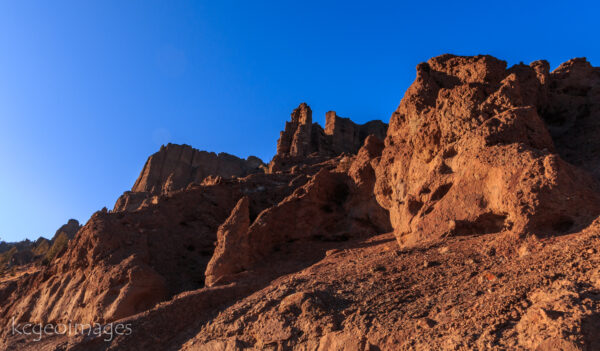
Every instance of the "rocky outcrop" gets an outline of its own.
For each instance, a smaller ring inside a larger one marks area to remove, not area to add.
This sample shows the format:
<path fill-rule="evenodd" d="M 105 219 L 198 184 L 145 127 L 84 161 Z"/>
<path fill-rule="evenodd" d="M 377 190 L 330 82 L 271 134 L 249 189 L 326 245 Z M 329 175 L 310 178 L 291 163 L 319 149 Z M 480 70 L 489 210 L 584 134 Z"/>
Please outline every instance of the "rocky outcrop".
<path fill-rule="evenodd" d="M 149 157 L 141 173 L 130 192 L 125 192 L 117 201 L 114 208 L 115 211 L 136 210 L 153 202 L 156 203 L 158 196 L 184 189 L 189 185 L 195 183 L 199 184 L 208 176 L 228 178 L 235 177 L 243 177 L 250 174 L 263 172 L 263 163 L 258 157 L 250 156 L 247 161 L 225 153 L 215 153 L 197 150 L 187 145 L 168 144 Z"/>
<path fill-rule="evenodd" d="M 51 261 L 65 252 L 68 241 L 72 239 L 81 227 L 78 221 L 74 219 L 70 219 L 67 224 L 60 227 L 55 233 L 51 240 L 41 237 L 34 242 L 28 240 L 12 243 L 0 242 L 0 275 L 5 269 L 34 264 L 47 264 Z"/>
<path fill-rule="evenodd" d="M 564 160 L 588 171 L 598 180 L 600 180 L 600 140 L 597 136 L 600 129 L 600 67 L 594 67 L 584 58 L 576 58 L 562 64 L 552 72 L 547 74 L 548 65 L 545 61 L 538 70 L 542 72 L 543 81 L 541 90 L 545 94 L 543 104 L 539 104 L 540 114 L 552 136 L 557 151 Z"/>
<path fill-rule="evenodd" d="M 544 120 L 538 111 L 558 111 L 547 99 L 556 93 L 555 75 L 564 75 L 564 67 L 549 75 L 547 62 L 535 62 L 528 66 L 522 64 L 506 69 L 506 63 L 489 56 L 464 57 L 444 55 L 417 66 L 417 78 L 407 92 L 396 112 L 392 116 L 383 154 L 377 169 L 377 197 L 382 206 L 390 210 L 391 221 L 400 244 L 410 244 L 442 236 L 507 232 L 543 235 L 563 234 L 580 229 L 591 221 L 600 211 L 597 182 L 587 173 L 579 169 L 560 156 L 562 144 L 555 144 Z"/>
<path fill-rule="evenodd" d="M 539 246 L 522 259 L 487 254 L 494 236 L 477 236 L 449 238 L 440 243 L 399 251 L 392 236 L 381 235 L 356 246 L 343 245 L 313 266 L 274 281 L 268 286 L 226 308 L 196 332 L 196 336 L 184 345 L 183 350 L 207 350 L 230 347 L 253 349 L 329 350 L 596 350 L 600 345 L 600 335 L 596 332 L 600 326 L 600 298 L 594 292 L 600 281 L 596 262 L 600 257 L 597 248 L 600 243 L 597 226 L 593 236 L 579 234 L 575 237 L 563 236 Z"/>
<path fill-rule="evenodd" d="M 238 186 L 221 183 L 213 186 L 204 186 L 177 195 L 152 207 L 133 212 L 97 212 L 70 242 L 67 251 L 49 266 L 21 280 L 3 304 L 0 314 L 3 318 L 14 316 L 17 321 L 41 322 L 69 320 L 83 322 L 87 321 L 108 322 L 149 309 L 156 304 L 180 292 L 199 288 L 204 285 L 204 269 L 214 249 L 215 231 L 233 207 L 233 193 L 240 191 Z"/>
<path fill-rule="evenodd" d="M 338 117 L 335 111 L 330 111 L 326 113 L 326 121 L 324 133 L 324 137 L 319 141 L 320 147 L 319 153 L 333 154 L 334 155 L 345 153 L 355 154 L 364 143 L 366 138 L 370 135 L 382 140 L 385 138 L 387 131 L 387 124 L 377 120 L 371 121 L 361 125 L 357 125 L 348 118 Z"/>
<path fill-rule="evenodd" d="M 214 285 L 217 279 L 233 272 L 241 272 L 240 268 L 232 267 L 232 262 L 218 262 L 224 261 L 224 257 L 231 256 L 232 253 L 236 252 L 240 253 L 245 252 L 249 252 L 249 240 L 245 238 L 247 234 L 250 224 L 249 205 L 249 198 L 244 195 L 238 202 L 228 218 L 219 228 L 217 234 L 217 246 L 211 260 L 208 265 L 206 275 L 206 284 L 210 286 Z"/>
<path fill-rule="evenodd" d="M 308 156 L 314 148 L 311 144 L 311 137 L 313 124 L 312 121 L 312 111 L 306 103 L 303 103 L 291 113 L 291 121 L 286 122 L 284 131 L 281 132 L 277 145 L 277 155 L 288 155 L 293 157 L 302 156 Z"/>
<path fill-rule="evenodd" d="M 59 228 L 54 235 L 52 240 L 54 240 L 63 233 L 69 240 L 74 238 L 77 233 L 81 228 L 82 227 L 78 221 L 74 219 L 69 219 L 67 223 Z"/>
<path fill-rule="evenodd" d="M 383 141 L 374 135 L 370 135 L 366 139 L 364 144 L 361 148 L 352 162 L 347 172 L 352 180 L 351 185 L 351 196 L 346 207 L 347 209 L 347 215 L 355 220 L 365 223 L 371 223 L 375 228 L 374 232 L 381 233 L 386 233 L 392 230 L 390 221 L 389 212 L 380 206 L 377 202 L 374 191 L 374 187 L 376 182 L 375 171 L 384 147 Z"/>
<path fill-rule="evenodd" d="M 66 252 L 41 270 L 25 277 L 14 284 L 0 287 L 0 296 L 5 296 L 0 313 L 1 320 L 14 316 L 17 321 L 41 322 L 54 321 L 96 322 L 106 323 L 144 311 L 181 293 L 198 290 L 205 286 L 205 269 L 214 252 L 218 229 L 225 221 L 240 198 L 247 199 L 246 217 L 255 219 L 261 212 L 278 204 L 309 180 L 312 170 L 306 174 L 252 174 L 244 178 L 207 177 L 200 185 L 190 185 L 184 190 L 160 197 L 157 202 L 135 211 L 114 212 L 98 211 L 70 242 Z M 250 289 L 247 285 L 241 292 Z"/>
<path fill-rule="evenodd" d="M 249 218 L 249 202 L 247 198 L 242 198 L 218 232 L 218 242 L 215 253 L 207 267 L 206 276 L 208 285 L 225 284 L 253 274 L 258 274 L 262 276 L 275 275 L 270 268 L 277 259 L 273 255 L 274 251 L 280 251 L 294 247 L 293 251 L 297 252 L 315 246 L 314 241 L 336 242 L 390 231 L 391 227 L 387 212 L 377 204 L 373 191 L 375 181 L 373 163 L 383 149 L 382 141 L 371 135 L 356 157 L 347 160 L 337 158 L 337 168 L 332 171 L 323 166 L 305 185 L 300 187 L 278 204 L 261 212 L 252 223 Z M 318 250 L 314 249 L 311 254 L 319 256 Z M 310 255 L 306 255 L 305 260 L 310 262 Z M 291 254 L 286 259 L 291 261 Z"/>
<path fill-rule="evenodd" d="M 373 135 L 380 139 L 385 137 L 388 125 L 378 120 L 368 122 L 362 125 L 358 125 L 347 118 L 337 116 L 335 111 L 326 112 L 326 124 L 324 129 L 317 123 L 312 123 L 312 111 L 306 103 L 303 103 L 291 113 L 291 121 L 286 122 L 285 129 L 281 132 L 277 147 L 277 153 L 269 164 L 270 172 L 285 171 L 303 164 L 317 163 L 329 158 L 334 157 L 343 153 L 356 154 L 368 136 Z"/>

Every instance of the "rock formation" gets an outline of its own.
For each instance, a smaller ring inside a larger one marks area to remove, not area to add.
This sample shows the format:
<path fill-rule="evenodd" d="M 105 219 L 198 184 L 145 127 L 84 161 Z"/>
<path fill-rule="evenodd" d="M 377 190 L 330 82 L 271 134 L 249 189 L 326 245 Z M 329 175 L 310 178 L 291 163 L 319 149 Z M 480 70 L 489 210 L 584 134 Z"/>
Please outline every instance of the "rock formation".
<path fill-rule="evenodd" d="M 591 173 L 599 181 L 600 179 L 600 140 L 597 133 L 600 128 L 600 68 L 594 67 L 584 58 L 576 58 L 563 63 L 551 73 L 548 73 L 548 65 L 545 61 L 538 70 L 543 72 L 542 92 L 545 93 L 543 103 L 539 105 L 540 115 L 544 120 L 556 146 L 556 150 L 563 159 L 576 166 L 584 169 Z"/>
<path fill-rule="evenodd" d="M 75 221 L 59 229 L 53 241 L 66 237 L 67 249 L 44 265 L 29 265 L 15 276 L 0 277 L 0 320 L 3 324 L 33 322 L 117 322 L 131 325 L 132 335 L 115 335 L 108 341 L 97 335 L 58 335 L 35 344 L 25 335 L 10 335 L 9 328 L 0 329 L 0 350 L 250 350 L 254 349 L 287 350 L 536 349 L 599 350 L 600 306 L 600 219 L 599 116 L 600 71 L 582 59 L 569 60 L 551 73 L 545 60 L 506 68 L 506 63 L 489 56 L 463 57 L 443 54 L 417 66 L 417 76 L 387 126 L 379 120 L 360 125 L 328 111 L 324 128 L 312 122 L 312 109 L 304 103 L 294 110 L 277 143 L 277 153 L 267 167 L 257 158 L 242 159 L 170 144 L 149 158 L 133 188 L 119 199 L 113 211 L 98 211 L 81 229 Z M 50 242 L 41 240 L 35 244 L 48 250 Z"/>
<path fill-rule="evenodd" d="M 296 189 L 293 193 L 278 204 L 261 212 L 251 224 L 248 215 L 249 202 L 247 198 L 240 199 L 227 221 L 220 228 L 218 234 L 218 246 L 207 268 L 206 274 L 208 286 L 218 283 L 230 282 L 235 279 L 236 274 L 255 271 L 257 266 L 273 263 L 272 253 L 288 243 L 309 246 L 311 241 L 346 241 L 352 238 L 386 232 L 391 229 L 387 214 L 376 202 L 373 196 L 373 178 L 355 171 L 355 181 L 345 172 L 333 171 L 323 168 L 303 186 Z"/>
<path fill-rule="evenodd" d="M 12 243 L 0 242 L 0 274 L 9 268 L 13 269 L 30 264 L 47 264 L 54 259 L 62 254 L 66 249 L 68 241 L 72 239 L 81 227 L 78 221 L 74 219 L 70 219 L 67 224 L 60 227 L 55 233 L 51 240 L 41 237 L 34 242 L 28 240 Z"/>
<path fill-rule="evenodd" d="M 17 320 L 39 321 L 94 320 L 101 322 L 113 320 L 145 310 L 168 297 L 179 292 L 203 286 L 203 269 L 212 251 L 214 236 L 213 231 L 227 215 L 230 196 L 226 187 L 216 185 L 185 193 L 164 203 L 132 213 L 117 213 L 97 212 L 71 242 L 66 253 L 50 266 L 35 274 L 31 275 L 9 288 L 12 292 L 0 311 L 3 316 L 13 316 Z M 47 307 L 40 310 L 39 303 Z M 56 295 L 57 288 L 61 293 Z"/>
<path fill-rule="evenodd" d="M 82 227 L 78 221 L 74 219 L 69 219 L 67 223 L 59 228 L 56 232 L 52 239 L 54 241 L 59 235 L 64 234 L 69 240 L 74 238 L 77 233 L 81 228 Z"/>
<path fill-rule="evenodd" d="M 126 192 L 117 200 L 114 211 L 135 210 L 152 202 L 156 202 L 158 196 L 184 189 L 192 183 L 200 184 L 204 179 L 210 176 L 217 176 L 225 178 L 241 177 L 254 173 L 262 172 L 263 163 L 258 157 L 250 156 L 247 161 L 225 153 L 218 154 L 197 150 L 187 145 L 168 144 L 149 157 L 140 175 L 133 186 L 130 192 Z"/>
<path fill-rule="evenodd" d="M 312 153 L 311 137 L 313 124 L 312 123 L 312 111 L 306 103 L 303 103 L 291 113 L 291 121 L 286 122 L 284 131 L 281 132 L 279 140 L 277 144 L 277 155 L 288 155 L 293 157 L 298 156 L 306 156 Z"/>
<path fill-rule="evenodd" d="M 377 197 L 381 205 L 389 210 L 396 236 L 401 244 L 410 244 L 445 236 L 507 232 L 543 235 L 562 234 L 579 230 L 591 222 L 600 211 L 597 179 L 570 163 L 588 164 L 587 169 L 593 172 L 598 168 L 595 151 L 573 156 L 563 142 L 555 143 L 544 121 L 572 121 L 562 123 L 559 129 L 553 128 L 554 136 L 573 133 L 583 125 L 592 128 L 597 124 L 597 106 L 589 102 L 598 89 L 598 71 L 577 59 L 562 65 L 554 72 L 549 74 L 547 62 L 537 61 L 528 66 L 522 64 L 506 69 L 506 63 L 489 56 L 464 57 L 444 55 L 417 66 L 417 78 L 407 92 L 396 112 L 392 115 L 382 157 L 377 168 Z M 580 90 L 568 87 L 576 84 L 567 77 L 580 76 L 587 73 Z M 574 142 L 580 148 L 582 142 Z"/>
<path fill-rule="evenodd" d="M 119 199 L 114 212 L 98 211 L 70 243 L 66 252 L 47 267 L 0 290 L 6 298 L 0 316 L 13 316 L 18 321 L 80 321 L 93 320 L 106 323 L 142 312 L 179 294 L 229 282 L 245 284 L 241 291 L 247 291 L 255 281 L 265 281 L 313 262 L 324 256 L 325 249 L 314 249 L 315 243 L 332 246 L 337 241 L 391 230 L 387 212 L 378 205 L 373 195 L 374 175 L 371 163 L 381 152 L 381 143 L 374 135 L 356 157 L 349 154 L 336 157 L 323 156 L 316 162 L 312 162 L 293 172 L 264 173 L 259 159 L 242 160 L 230 155 L 201 152 L 190 147 L 169 144 L 150 157 L 132 190 Z M 291 250 L 291 244 L 299 254 L 293 264 L 283 262 L 276 270 L 270 269 L 276 253 Z M 310 108 L 293 113 L 291 123 L 301 124 L 310 119 Z M 70 222 L 57 231 L 57 237 L 70 236 L 79 228 L 78 223 Z M 301 156 L 301 132 L 293 136 L 290 152 Z M 332 129 L 338 131 L 344 128 L 336 125 Z"/>
<path fill-rule="evenodd" d="M 368 122 L 362 125 L 356 124 L 349 119 L 337 116 L 335 111 L 326 112 L 326 125 L 324 130 L 318 123 L 312 123 L 312 111 L 306 103 L 302 103 L 292 113 L 290 122 L 286 122 L 285 129 L 281 133 L 277 145 L 277 153 L 269 164 L 270 172 L 288 170 L 292 167 L 308 163 L 317 163 L 329 158 L 334 157 L 343 153 L 356 154 L 368 136 L 373 135 L 380 139 L 384 139 L 387 131 L 387 124 L 377 120 Z"/>

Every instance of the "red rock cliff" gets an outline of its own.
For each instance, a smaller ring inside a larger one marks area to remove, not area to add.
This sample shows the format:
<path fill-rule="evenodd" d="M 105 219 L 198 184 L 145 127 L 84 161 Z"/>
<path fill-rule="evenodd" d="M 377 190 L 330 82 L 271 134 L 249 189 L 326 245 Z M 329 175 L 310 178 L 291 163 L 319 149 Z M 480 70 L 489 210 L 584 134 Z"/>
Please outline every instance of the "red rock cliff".
<path fill-rule="evenodd" d="M 135 210 L 157 199 L 152 196 L 157 196 L 183 189 L 193 183 L 200 183 L 208 176 L 229 178 L 234 177 L 242 177 L 249 174 L 262 172 L 263 163 L 259 158 L 251 156 L 246 160 L 224 153 L 215 154 L 215 153 L 197 150 L 187 145 L 168 144 L 149 157 L 132 189 L 119 198 L 115 206 L 114 211 Z"/>
<path fill-rule="evenodd" d="M 540 235 L 560 234 L 575 231 L 587 225 L 599 212 L 597 139 L 590 136 L 599 132 L 598 98 L 600 71 L 581 59 L 569 61 L 550 74 L 548 62 L 537 61 L 528 66 L 521 64 L 507 69 L 506 62 L 487 56 L 466 57 L 443 55 L 418 65 L 416 79 L 392 116 L 383 154 L 377 170 L 376 194 L 380 204 L 389 210 L 393 227 L 400 244 L 406 244 L 451 235 L 510 232 L 520 234 L 532 233 Z"/>

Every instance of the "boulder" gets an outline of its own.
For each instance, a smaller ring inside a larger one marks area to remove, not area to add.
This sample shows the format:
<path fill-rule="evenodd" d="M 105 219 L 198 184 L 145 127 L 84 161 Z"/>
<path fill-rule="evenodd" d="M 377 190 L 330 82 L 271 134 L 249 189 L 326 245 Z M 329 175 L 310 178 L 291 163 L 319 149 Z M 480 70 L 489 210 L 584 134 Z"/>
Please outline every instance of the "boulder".
<path fill-rule="evenodd" d="M 390 211 L 391 222 L 398 240 L 403 246 L 446 236 L 508 232 L 519 234 L 554 235 L 576 231 L 586 225 L 600 212 L 597 180 L 561 157 L 562 144 L 555 144 L 543 117 L 537 112 L 550 110 L 548 99 L 554 93 L 554 75 L 547 72 L 547 63 L 537 61 L 528 66 L 522 64 L 507 69 L 505 62 L 489 56 L 466 57 L 443 55 L 417 65 L 417 78 L 408 90 L 399 107 L 392 115 L 383 153 L 377 168 L 376 196 L 380 204 Z"/>

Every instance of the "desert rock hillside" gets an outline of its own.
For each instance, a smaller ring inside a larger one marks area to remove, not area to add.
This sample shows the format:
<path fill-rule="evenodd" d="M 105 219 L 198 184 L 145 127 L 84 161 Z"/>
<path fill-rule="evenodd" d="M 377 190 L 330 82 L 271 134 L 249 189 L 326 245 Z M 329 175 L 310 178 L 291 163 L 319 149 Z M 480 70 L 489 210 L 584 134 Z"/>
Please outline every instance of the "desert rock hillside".
<path fill-rule="evenodd" d="M 34 241 L 25 240 L 20 242 L 12 243 L 0 242 L 0 274 L 4 279 L 17 276 L 24 271 L 28 271 L 30 265 L 46 265 L 56 258 L 62 255 L 66 250 L 69 240 L 73 239 L 77 232 L 82 227 L 76 219 L 71 219 L 58 229 L 50 240 L 41 237 Z"/>
<path fill-rule="evenodd" d="M 185 145 L 167 145 L 148 160 L 133 188 L 118 199 L 113 210 L 97 212 L 74 236 L 65 252 L 43 265 L 35 265 L 18 278 L 0 281 L 0 319 L 3 324 L 1 349 L 12 350 L 586 350 L 600 350 L 600 138 L 600 70 L 583 59 L 572 59 L 551 72 L 545 60 L 512 66 L 491 56 L 466 57 L 443 55 L 417 65 L 417 76 L 387 125 L 379 120 L 359 125 L 330 111 L 324 128 L 312 122 L 312 109 L 304 103 L 294 110 L 277 143 L 277 153 L 267 165 L 257 158 L 240 159 L 234 156 L 199 151 Z M 130 325 L 133 333 L 106 338 L 95 335 L 55 335 L 33 342 L 31 336 L 10 334 L 10 323 L 122 323 Z"/>

